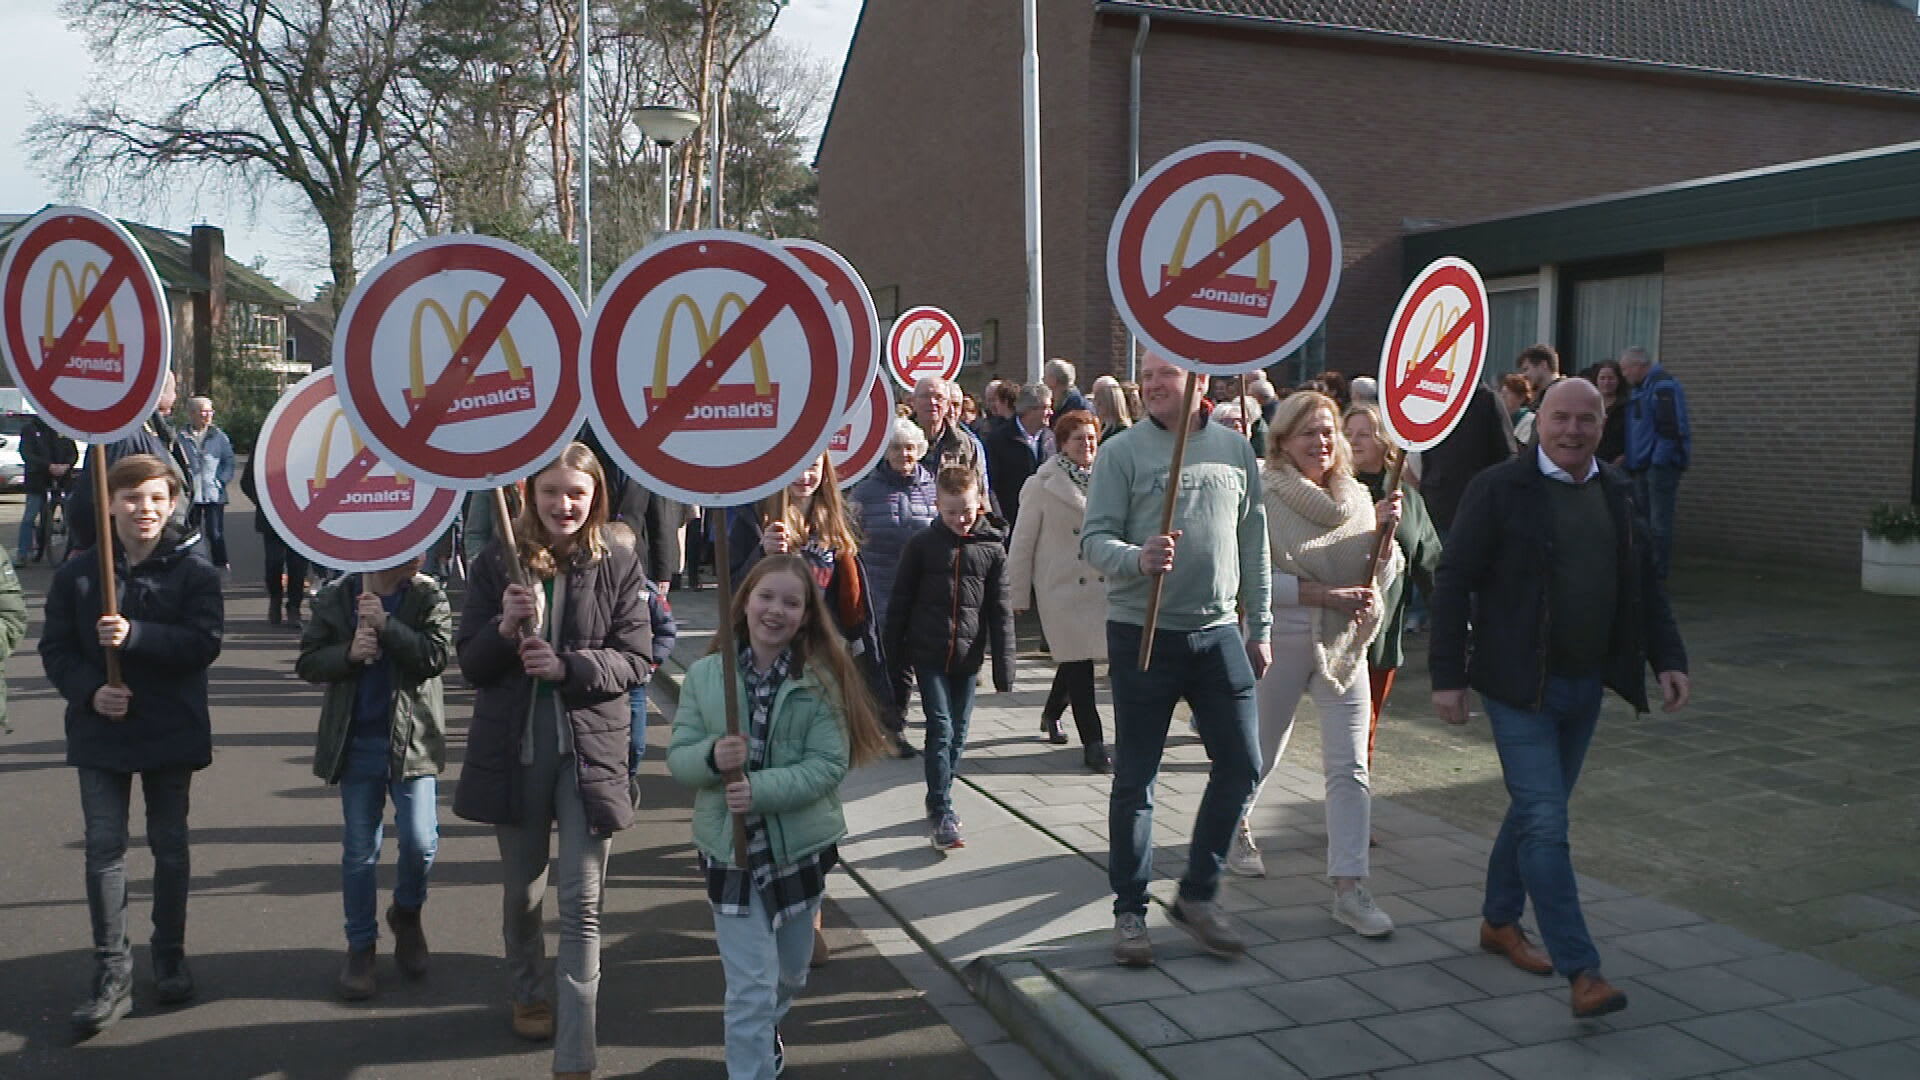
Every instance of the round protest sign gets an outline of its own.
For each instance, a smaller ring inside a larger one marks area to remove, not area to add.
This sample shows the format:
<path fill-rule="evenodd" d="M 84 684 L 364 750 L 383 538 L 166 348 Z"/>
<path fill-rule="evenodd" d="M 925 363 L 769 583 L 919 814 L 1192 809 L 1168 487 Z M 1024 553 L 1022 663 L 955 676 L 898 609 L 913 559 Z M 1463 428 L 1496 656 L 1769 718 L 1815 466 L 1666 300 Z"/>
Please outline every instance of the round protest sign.
<path fill-rule="evenodd" d="M 1442 257 L 1423 270 L 1406 291 L 1396 309 L 1383 350 L 1378 379 L 1382 411 L 1390 434 L 1405 451 L 1425 451 L 1441 442 L 1464 415 L 1482 371 L 1488 342 L 1489 302 L 1482 280 L 1472 265 L 1455 257 Z"/>
<path fill-rule="evenodd" d="M 399 473 L 364 444 L 345 419 L 331 370 L 310 374 L 285 393 L 270 412 L 260 432 L 252 460 L 259 506 L 288 545 L 320 565 L 366 573 L 391 567 L 424 552 L 448 529 L 460 507 L 460 492 L 432 486 Z"/>
<path fill-rule="evenodd" d="M 818 281 L 797 258 L 769 242 L 739 232 L 703 231 L 672 234 L 631 257 L 604 286 L 588 319 L 585 385 L 589 418 L 611 457 L 649 490 L 685 502 L 708 506 L 749 502 L 777 491 L 824 451 L 844 412 L 851 345 L 849 328 Z"/>
<path fill-rule="evenodd" d="M 582 404 L 578 372 L 582 312 L 573 291 L 544 261 L 520 247 L 483 236 L 447 236 L 418 241 L 383 259 L 357 287 L 342 311 L 333 350 L 342 405 L 355 430 L 381 457 L 432 483 L 463 490 L 495 487 L 520 479 L 552 460 L 580 429 Z"/>
<path fill-rule="evenodd" d="M 1182 366 L 1206 375 L 1244 374 L 1278 362 L 1304 345 L 1330 309 L 1339 279 L 1342 243 L 1332 207 L 1315 180 L 1288 157 L 1249 142 L 1217 141 L 1191 146 L 1161 161 L 1139 179 L 1123 201 L 1109 235 L 1107 265 L 1110 292 L 1122 320 L 1146 345 Z"/>
<path fill-rule="evenodd" d="M 136 433 L 156 406 L 171 359 L 172 330 L 163 288 L 143 248 L 119 222 L 82 207 L 55 206 L 41 211 L 15 231 L 0 270 L 0 346 L 15 383 L 40 416 L 63 435 L 86 442 L 109 443 Z"/>
<path fill-rule="evenodd" d="M 849 488 L 870 473 L 884 458 L 890 445 L 895 411 L 895 404 L 889 380 L 876 378 L 872 382 L 865 400 L 845 412 L 842 425 L 833 433 L 828 449 L 841 489 Z"/>
<path fill-rule="evenodd" d="M 901 388 L 911 391 L 920 378 L 931 375 L 950 381 L 958 376 L 964 357 L 964 343 L 958 321 L 944 310 L 929 306 L 919 306 L 902 313 L 891 326 L 886 343 L 887 368 Z"/>
<path fill-rule="evenodd" d="M 775 242 L 796 257 L 820 281 L 828 296 L 849 321 L 851 336 L 851 373 L 848 381 L 846 407 L 851 410 L 866 397 L 870 384 L 878 379 L 881 341 L 877 311 L 868 289 L 851 264 L 835 250 L 815 241 L 803 239 L 783 239 Z"/>

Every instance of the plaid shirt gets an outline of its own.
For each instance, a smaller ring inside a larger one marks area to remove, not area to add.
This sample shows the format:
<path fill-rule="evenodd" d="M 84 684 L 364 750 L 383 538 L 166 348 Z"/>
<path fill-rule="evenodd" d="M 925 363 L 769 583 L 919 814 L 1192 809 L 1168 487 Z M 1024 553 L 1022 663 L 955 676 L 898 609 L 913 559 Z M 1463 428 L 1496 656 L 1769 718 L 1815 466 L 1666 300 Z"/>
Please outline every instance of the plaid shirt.
<path fill-rule="evenodd" d="M 806 911 L 824 891 L 826 874 L 838 863 L 837 848 L 833 845 L 789 865 L 775 865 L 764 819 L 755 813 L 746 817 L 748 869 L 716 862 L 701 853 L 700 860 L 707 877 L 709 899 L 718 915 L 746 918 L 750 913 L 750 894 L 758 894 L 775 930 Z M 765 674 L 756 671 L 750 643 L 741 642 L 739 664 L 747 690 L 749 771 L 766 766 L 767 742 L 773 703 L 790 670 L 791 652 L 785 649 Z"/>

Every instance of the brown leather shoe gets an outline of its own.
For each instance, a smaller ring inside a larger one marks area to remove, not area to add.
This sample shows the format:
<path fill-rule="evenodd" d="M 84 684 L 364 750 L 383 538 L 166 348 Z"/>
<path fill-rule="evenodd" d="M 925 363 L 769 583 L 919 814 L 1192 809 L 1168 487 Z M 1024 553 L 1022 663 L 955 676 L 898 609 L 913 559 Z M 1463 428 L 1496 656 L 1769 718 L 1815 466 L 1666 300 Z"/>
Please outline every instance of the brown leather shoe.
<path fill-rule="evenodd" d="M 512 1019 L 511 1024 L 513 1032 L 521 1038 L 531 1041 L 545 1041 L 554 1038 L 554 1018 L 551 1005 L 543 1000 L 529 1004 L 511 1002 Z"/>
<path fill-rule="evenodd" d="M 1529 941 L 1523 928 L 1517 923 L 1499 927 L 1483 920 L 1479 934 L 1480 945 L 1483 950 L 1505 956 L 1514 966 L 1528 973 L 1539 975 L 1550 975 L 1553 971 L 1551 960 L 1543 950 Z"/>
<path fill-rule="evenodd" d="M 1573 1017 L 1582 1019 L 1598 1017 L 1622 1010 L 1627 1006 L 1627 996 L 1612 986 L 1599 975 L 1592 972 L 1584 972 L 1574 977 L 1571 986 L 1570 1000 Z"/>

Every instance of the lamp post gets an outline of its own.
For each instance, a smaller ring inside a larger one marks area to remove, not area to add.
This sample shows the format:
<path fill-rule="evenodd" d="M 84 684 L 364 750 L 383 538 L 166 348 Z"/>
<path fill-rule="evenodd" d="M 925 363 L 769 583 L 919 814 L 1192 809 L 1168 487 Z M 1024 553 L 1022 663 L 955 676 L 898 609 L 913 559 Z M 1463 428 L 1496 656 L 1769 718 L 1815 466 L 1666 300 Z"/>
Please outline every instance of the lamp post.
<path fill-rule="evenodd" d="M 671 148 L 686 138 L 698 127 L 700 118 L 694 111 L 666 105 L 648 105 L 635 109 L 635 120 L 643 135 L 661 149 L 661 160 L 662 214 L 660 222 L 660 233 L 670 232 L 671 213 L 671 198 L 669 164 Z"/>

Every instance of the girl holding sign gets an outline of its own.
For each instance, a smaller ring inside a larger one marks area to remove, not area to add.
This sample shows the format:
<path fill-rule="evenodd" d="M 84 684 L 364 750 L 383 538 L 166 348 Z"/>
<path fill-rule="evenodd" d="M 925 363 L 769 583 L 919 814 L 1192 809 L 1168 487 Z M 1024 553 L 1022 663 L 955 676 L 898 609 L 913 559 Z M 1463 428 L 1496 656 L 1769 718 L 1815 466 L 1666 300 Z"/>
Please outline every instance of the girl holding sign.
<path fill-rule="evenodd" d="M 525 1039 L 554 1039 L 554 1076 L 585 1077 L 595 1068 L 600 902 L 612 833 L 631 825 L 633 812 L 627 781 L 630 723 L 628 690 L 648 680 L 651 643 L 642 563 L 631 549 L 609 545 L 602 531 L 609 517 L 605 475 L 590 449 L 576 441 L 527 482 L 529 496 L 510 535 L 502 529 L 474 566 L 455 643 L 462 675 L 475 689 L 475 706 L 453 809 L 462 818 L 494 825 L 504 873 L 504 935 L 512 982 L 512 1029 Z M 554 825 L 560 834 L 557 876 L 561 929 L 556 979 L 546 969 L 542 911 Z"/>
<path fill-rule="evenodd" d="M 187 818 L 192 774 L 212 763 L 207 671 L 222 649 L 224 614 L 221 577 L 172 518 L 183 489 L 171 464 L 149 454 L 123 456 L 106 474 L 119 598 L 117 615 L 102 615 L 99 558 L 73 557 L 56 572 L 49 591 L 40 652 L 48 677 L 66 700 L 67 761 L 78 768 L 85 827 L 85 863 L 96 967 L 90 997 L 71 1015 L 75 1033 L 84 1039 L 123 1018 L 131 1005 L 132 959 L 126 924 L 126 851 L 132 786 L 137 773 L 146 807 L 148 845 L 154 857 L 152 954 L 157 997 L 164 1005 L 185 1002 L 195 993 L 183 952 L 190 867 Z M 121 685 L 108 682 L 107 650 L 119 649 Z"/>
<path fill-rule="evenodd" d="M 735 591 L 730 616 L 738 657 L 742 734 L 728 736 L 724 658 L 714 651 L 693 664 L 685 675 L 667 763 L 676 779 L 696 791 L 692 833 L 705 875 L 726 982 L 725 1049 L 729 1080 L 769 1080 L 782 1070 L 784 1050 L 777 1027 L 806 981 L 825 876 L 838 861 L 837 842 L 847 833 L 837 790 L 848 768 L 885 755 L 888 739 L 808 561 L 795 555 L 772 555 L 760 561 Z M 744 866 L 734 849 L 733 814 L 746 814 L 747 848 Z M 724 773 L 744 768 L 744 779 L 728 785 Z"/>

